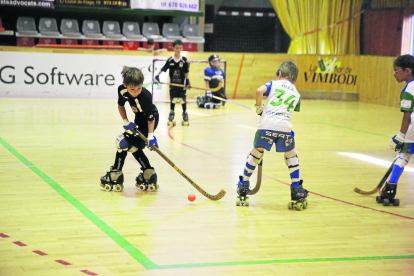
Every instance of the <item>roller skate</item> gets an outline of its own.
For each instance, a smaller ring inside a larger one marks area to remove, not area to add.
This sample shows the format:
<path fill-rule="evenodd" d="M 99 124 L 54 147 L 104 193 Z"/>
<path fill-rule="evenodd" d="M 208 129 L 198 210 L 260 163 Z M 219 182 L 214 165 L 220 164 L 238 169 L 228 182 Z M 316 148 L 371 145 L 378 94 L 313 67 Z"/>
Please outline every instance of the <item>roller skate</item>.
<path fill-rule="evenodd" d="M 243 176 L 239 176 L 240 181 L 238 182 L 237 187 L 237 192 L 239 195 L 236 199 L 236 206 L 245 205 L 245 206 L 249 206 L 249 199 L 247 196 L 250 190 L 250 186 L 249 181 L 243 181 Z"/>
<path fill-rule="evenodd" d="M 295 209 L 299 211 L 303 209 L 307 209 L 308 205 L 308 203 L 306 199 L 308 195 L 308 190 L 304 189 L 302 184 L 304 180 L 300 180 L 299 185 L 300 186 L 296 187 L 291 186 L 291 200 L 288 204 L 288 209 Z"/>
<path fill-rule="evenodd" d="M 151 169 L 147 169 L 140 173 L 136 178 L 136 182 L 135 186 L 139 188 L 140 190 L 145 191 L 154 191 L 158 189 L 160 187 L 157 183 L 157 174 L 156 174 L 154 169 L 153 168 Z"/>
<path fill-rule="evenodd" d="M 175 113 L 174 111 L 170 111 L 167 124 L 169 126 L 173 125 L 174 126 L 176 125 L 176 121 L 174 119 Z"/>
<path fill-rule="evenodd" d="M 182 126 L 189 126 L 188 114 L 185 110 L 185 112 L 183 112 L 183 117 Z"/>
<path fill-rule="evenodd" d="M 105 176 L 102 176 L 100 180 L 101 182 L 100 186 L 106 190 L 108 192 L 112 190 L 113 189 L 115 189 L 115 191 L 120 192 L 123 190 L 123 186 L 124 178 L 122 171 L 115 169 L 111 166 L 110 171 L 107 172 Z"/>
<path fill-rule="evenodd" d="M 376 198 L 376 202 L 378 203 L 382 203 L 384 207 L 385 206 L 389 206 L 391 204 L 394 206 L 399 206 L 400 204 L 400 200 L 395 198 L 397 190 L 397 184 L 390 184 L 387 182 L 383 188 L 383 189 L 380 190 L 380 196 L 377 196 Z"/>

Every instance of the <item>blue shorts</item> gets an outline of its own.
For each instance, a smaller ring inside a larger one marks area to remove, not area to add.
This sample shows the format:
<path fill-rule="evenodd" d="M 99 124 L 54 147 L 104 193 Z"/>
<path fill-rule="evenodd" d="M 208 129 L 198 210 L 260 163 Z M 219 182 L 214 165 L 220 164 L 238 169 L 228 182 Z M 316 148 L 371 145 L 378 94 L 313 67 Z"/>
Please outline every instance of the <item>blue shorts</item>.
<path fill-rule="evenodd" d="M 400 152 L 403 153 L 414 154 L 414 143 L 404 143 Z"/>
<path fill-rule="evenodd" d="M 257 148 L 261 147 L 269 151 L 272 147 L 273 144 L 275 144 L 276 152 L 286 152 L 295 149 L 295 143 L 294 139 L 289 132 L 284 132 L 269 130 L 257 130 L 255 137 L 254 143 L 254 147 Z"/>

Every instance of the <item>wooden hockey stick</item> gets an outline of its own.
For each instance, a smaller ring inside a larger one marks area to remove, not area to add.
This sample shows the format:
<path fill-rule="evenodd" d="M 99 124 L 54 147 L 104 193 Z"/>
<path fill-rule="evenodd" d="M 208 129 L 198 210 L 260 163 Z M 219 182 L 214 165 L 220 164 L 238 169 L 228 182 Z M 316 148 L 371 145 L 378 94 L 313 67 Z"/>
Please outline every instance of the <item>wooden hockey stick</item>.
<path fill-rule="evenodd" d="M 216 96 L 213 95 L 212 97 L 219 100 L 233 104 L 240 106 L 249 110 L 252 110 L 253 108 L 239 103 L 231 100 L 226 99 Z"/>
<path fill-rule="evenodd" d="M 249 191 L 248 195 L 253 195 L 257 193 L 260 190 L 262 177 L 262 170 L 263 158 L 262 160 L 258 166 L 258 173 L 256 182 L 256 186 L 251 190 Z"/>
<path fill-rule="evenodd" d="M 194 181 L 181 170 L 165 155 L 154 145 L 149 149 L 156 151 L 154 152 L 156 152 L 170 165 L 184 178 L 196 189 L 203 195 L 211 200 L 219 200 L 225 196 L 226 192 L 227 191 L 222 190 L 217 194 L 216 195 L 212 195 L 208 193 L 194 182 Z M 137 130 L 136 130 L 139 137 L 147 144 L 148 144 L 148 140 L 147 139 L 142 133 Z"/>
<path fill-rule="evenodd" d="M 354 192 L 355 192 L 362 195 L 372 195 L 378 192 L 384 185 L 387 179 L 391 173 L 394 164 L 398 158 L 398 156 L 397 154 L 392 163 L 383 177 L 379 183 L 376 188 L 370 191 L 364 191 L 356 187 L 354 188 Z"/>
<path fill-rule="evenodd" d="M 191 90 L 192 89 L 207 91 L 216 92 L 220 90 L 222 88 L 223 84 L 223 82 L 219 82 L 219 85 L 215 88 L 209 88 L 195 87 L 191 86 Z M 169 83 L 165 83 L 161 82 L 161 84 L 164 84 L 177 87 L 181 87 L 185 88 L 186 86 L 181 84 Z"/>

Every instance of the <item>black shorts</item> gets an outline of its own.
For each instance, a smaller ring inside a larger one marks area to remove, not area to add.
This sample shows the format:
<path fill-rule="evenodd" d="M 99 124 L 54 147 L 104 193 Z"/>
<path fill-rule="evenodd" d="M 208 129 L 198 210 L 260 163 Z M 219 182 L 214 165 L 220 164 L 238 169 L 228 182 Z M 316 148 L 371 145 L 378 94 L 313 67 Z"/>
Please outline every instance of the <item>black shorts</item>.
<path fill-rule="evenodd" d="M 124 135 L 129 144 L 131 144 L 135 147 L 139 149 L 144 149 L 146 145 L 145 141 L 143 140 L 139 137 L 133 136 L 126 133 L 124 133 Z M 148 137 L 148 121 L 144 118 L 142 118 L 138 116 L 136 116 L 134 122 L 138 127 L 138 130 L 146 137 Z M 159 120 L 159 115 L 158 111 L 155 111 L 154 114 L 155 125 L 154 126 L 154 130 L 157 128 Z"/>
<path fill-rule="evenodd" d="M 182 89 L 184 88 L 171 87 L 170 90 L 170 98 L 171 102 L 174 98 L 182 98 L 185 102 L 186 100 L 186 90 Z"/>

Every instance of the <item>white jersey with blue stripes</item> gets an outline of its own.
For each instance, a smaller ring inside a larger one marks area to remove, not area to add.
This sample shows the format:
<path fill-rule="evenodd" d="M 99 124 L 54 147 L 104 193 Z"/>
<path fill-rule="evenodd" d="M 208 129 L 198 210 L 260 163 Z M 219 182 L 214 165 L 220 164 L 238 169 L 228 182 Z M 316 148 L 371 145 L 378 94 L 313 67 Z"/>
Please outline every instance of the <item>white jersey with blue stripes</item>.
<path fill-rule="evenodd" d="M 272 130 L 286 132 L 290 132 L 293 127 L 291 120 L 291 118 L 293 111 L 300 112 L 300 95 L 295 86 L 289 80 L 278 80 L 274 81 L 270 81 L 264 85 L 268 88 L 264 94 L 267 98 L 266 104 L 265 104 L 258 129 Z"/>

